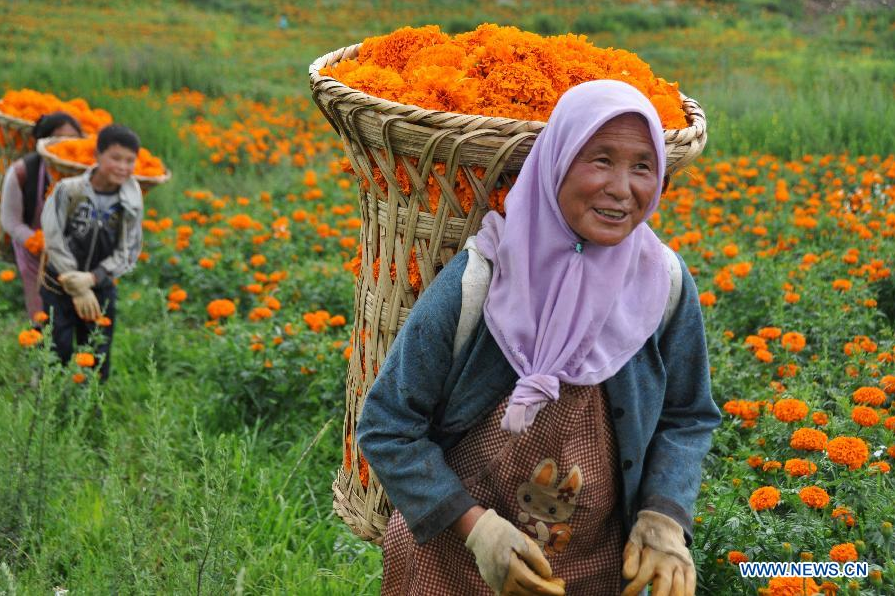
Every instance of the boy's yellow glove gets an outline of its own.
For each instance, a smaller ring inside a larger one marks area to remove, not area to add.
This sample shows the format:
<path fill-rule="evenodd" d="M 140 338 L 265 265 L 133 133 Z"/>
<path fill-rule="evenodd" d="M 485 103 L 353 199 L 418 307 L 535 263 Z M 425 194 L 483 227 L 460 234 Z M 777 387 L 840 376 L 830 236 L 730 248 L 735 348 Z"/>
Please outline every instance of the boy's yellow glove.
<path fill-rule="evenodd" d="M 473 552 L 480 573 L 487 584 L 494 590 L 495 594 L 512 595 L 564 596 L 564 582 L 558 578 L 553 578 L 550 566 L 537 544 L 508 521 L 497 514 L 493 509 L 489 509 L 476 522 L 466 541 L 466 547 Z"/>
<path fill-rule="evenodd" d="M 102 315 L 101 309 L 95 294 L 92 290 L 95 281 L 92 272 L 71 271 L 59 275 L 58 279 L 66 292 L 72 297 L 73 305 L 78 316 L 83 320 L 94 321 Z"/>
<path fill-rule="evenodd" d="M 72 297 L 87 293 L 95 284 L 95 279 L 92 273 L 80 271 L 69 271 L 58 276 L 59 281 L 62 285 L 64 290 Z"/>
<path fill-rule="evenodd" d="M 642 510 L 637 514 L 637 519 L 623 553 L 624 560 L 622 574 L 624 578 L 631 581 L 622 593 L 622 596 L 636 596 L 649 582 L 653 584 L 653 594 L 657 596 L 691 596 L 695 594 L 696 584 L 696 571 L 689 551 L 686 546 L 682 527 L 672 518 L 661 513 L 649 510 Z"/>

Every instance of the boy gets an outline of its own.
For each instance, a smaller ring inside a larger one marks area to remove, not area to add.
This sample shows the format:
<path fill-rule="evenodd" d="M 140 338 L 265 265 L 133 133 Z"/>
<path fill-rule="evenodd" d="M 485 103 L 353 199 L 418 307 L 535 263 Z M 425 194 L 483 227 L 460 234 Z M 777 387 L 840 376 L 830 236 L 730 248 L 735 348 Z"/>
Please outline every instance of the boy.
<path fill-rule="evenodd" d="M 41 216 L 46 248 L 47 262 L 41 286 L 41 295 L 46 310 L 51 314 L 53 326 L 53 349 L 64 364 L 70 359 L 73 351 L 73 340 L 79 345 L 87 342 L 91 332 L 99 322 L 105 341 L 94 350 L 101 359 L 100 375 L 103 382 L 108 379 L 110 367 L 110 352 L 115 321 L 116 287 L 112 281 L 133 269 L 142 246 L 142 194 L 133 173 L 140 145 L 139 137 L 130 129 L 117 123 L 101 129 L 97 138 L 96 164 L 81 175 L 61 180 L 54 189 Z M 100 319 L 104 313 L 111 322 Z"/>

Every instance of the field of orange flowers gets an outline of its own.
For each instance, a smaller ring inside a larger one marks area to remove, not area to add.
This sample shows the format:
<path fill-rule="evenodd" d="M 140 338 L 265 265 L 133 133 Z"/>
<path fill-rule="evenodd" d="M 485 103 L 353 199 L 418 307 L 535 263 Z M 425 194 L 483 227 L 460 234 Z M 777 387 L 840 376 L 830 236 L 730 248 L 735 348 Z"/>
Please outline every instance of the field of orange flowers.
<path fill-rule="evenodd" d="M 9 481 L 0 483 L 0 592 L 44 592 L 59 587 L 75 592 L 377 594 L 381 567 L 379 548 L 355 539 L 331 511 L 330 483 L 342 457 L 341 422 L 361 224 L 355 181 L 339 142 L 307 96 L 307 63 L 320 54 L 402 26 L 436 22 L 452 35 L 475 28 L 485 18 L 551 35 L 589 26 L 593 45 L 635 50 L 661 76 L 702 101 L 710 122 L 707 154 L 675 177 L 650 225 L 683 256 L 698 284 L 709 343 L 714 396 L 725 417 L 705 466 L 692 553 L 699 569 L 699 594 L 895 594 L 895 503 L 895 406 L 895 136 L 878 125 L 892 114 L 876 81 L 895 72 L 895 57 L 888 47 L 895 25 L 888 13 L 809 14 L 815 27 L 783 34 L 778 24 L 808 18 L 790 8 L 735 14 L 739 4 L 678 3 L 664 11 L 631 2 L 605 8 L 604 21 L 591 19 L 572 3 L 558 2 L 522 18 L 505 2 L 490 9 L 469 2 L 452 11 L 394 1 L 379 9 L 355 2 L 296 4 L 278 11 L 262 2 L 221 0 L 213 10 L 185 1 L 173 13 L 157 0 L 121 7 L 90 1 L 34 4 L 28 12 L 0 5 L 0 18 L 14 26 L 0 30 L 1 92 L 29 87 L 70 101 L 80 97 L 136 130 L 175 176 L 146 196 L 143 251 L 136 271 L 121 280 L 111 382 L 99 385 L 92 350 L 86 347 L 64 370 L 53 363 L 43 337 L 27 328 L 15 266 L 0 261 L 0 471 Z M 738 561 L 867 561 L 867 578 L 742 579 Z M 812 94 L 847 54 L 856 64 L 842 85 L 866 84 L 867 121 L 855 105 Z M 45 67 L 54 44 L 78 44 L 90 61 L 61 54 Z M 765 81 L 770 92 L 737 96 L 756 81 Z M 778 115 L 754 112 L 790 97 Z M 176 40 L 186 39 L 174 56 L 162 51 Z M 702 19 L 688 30 L 675 18 Z M 417 291 L 420 272 L 410 270 L 407 277 Z M 393 262 L 376 267 L 397 278 Z"/>

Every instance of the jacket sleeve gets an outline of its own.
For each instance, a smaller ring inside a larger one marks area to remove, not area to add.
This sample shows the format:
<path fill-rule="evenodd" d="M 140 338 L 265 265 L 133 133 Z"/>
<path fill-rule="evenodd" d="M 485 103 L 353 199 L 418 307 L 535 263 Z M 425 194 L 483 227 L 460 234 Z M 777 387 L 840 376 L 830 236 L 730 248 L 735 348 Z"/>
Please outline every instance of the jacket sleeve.
<path fill-rule="evenodd" d="M 682 260 L 682 293 L 678 309 L 669 322 L 659 341 L 659 348 L 666 374 L 665 398 L 658 423 L 646 453 L 640 492 L 640 508 L 658 511 L 675 519 L 684 529 L 687 546 L 692 543 L 692 511 L 701 485 L 702 463 L 711 445 L 713 430 L 721 423 L 721 414 L 711 395 L 711 383 L 704 325 L 695 282 Z"/>
<path fill-rule="evenodd" d="M 416 541 L 421 544 L 438 535 L 476 503 L 453 470 L 447 465 L 442 448 L 430 439 L 433 420 L 444 391 L 444 384 L 452 362 L 452 349 L 462 303 L 461 283 L 468 256 L 467 251 L 460 251 L 436 277 L 411 310 L 407 320 L 399 332 L 365 400 L 356 432 L 360 449 L 379 479 L 392 503 L 402 514 Z"/>
<path fill-rule="evenodd" d="M 56 184 L 52 193 L 45 204 L 41 217 L 41 224 L 44 234 L 45 247 L 50 265 L 58 274 L 64 273 L 78 269 L 77 261 L 67 246 L 64 237 L 64 232 L 71 198 L 69 192 L 68 185 L 63 181 Z"/>
<path fill-rule="evenodd" d="M 122 220 L 122 229 L 119 235 L 118 244 L 113 253 L 101 262 L 93 271 L 97 281 L 97 285 L 102 285 L 108 283 L 108 278 L 117 278 L 133 270 L 142 248 L 142 207 L 136 216 L 125 215 Z"/>
<path fill-rule="evenodd" d="M 16 164 L 22 164 L 18 161 L 10 165 L 3 178 L 2 192 L 0 190 L 0 228 L 10 235 L 15 242 L 22 244 L 35 232 L 23 219 L 23 194 L 16 173 Z"/>

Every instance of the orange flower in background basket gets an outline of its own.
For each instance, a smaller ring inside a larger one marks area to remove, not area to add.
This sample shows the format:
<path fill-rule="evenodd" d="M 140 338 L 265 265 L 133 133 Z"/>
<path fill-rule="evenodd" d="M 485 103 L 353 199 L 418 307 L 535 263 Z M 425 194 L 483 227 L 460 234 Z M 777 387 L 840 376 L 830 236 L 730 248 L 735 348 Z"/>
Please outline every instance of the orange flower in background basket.
<path fill-rule="evenodd" d="M 44 249 L 44 236 L 42 230 L 39 229 L 23 243 L 24 248 L 37 257 Z"/>
<path fill-rule="evenodd" d="M 474 31 L 450 37 L 433 25 L 416 28 L 404 27 L 386 35 L 364 39 L 356 60 L 345 60 L 330 68 L 321 69 L 321 74 L 333 77 L 348 86 L 381 98 L 434 110 L 531 120 L 547 121 L 560 96 L 571 87 L 588 80 L 612 79 L 630 83 L 650 99 L 666 129 L 679 129 L 688 127 L 677 85 L 655 76 L 648 65 L 635 54 L 621 49 L 594 47 L 583 37 L 572 34 L 544 37 L 512 27 L 483 24 Z"/>
<path fill-rule="evenodd" d="M 64 102 L 53 94 L 43 93 L 29 89 L 8 90 L 0 100 L 0 113 L 27 121 L 35 122 L 43 115 L 57 111 L 64 111 L 74 117 L 80 124 L 85 133 L 95 133 L 105 126 L 112 123 L 113 119 L 110 113 L 102 109 L 92 109 L 85 100 L 77 98 Z"/>
<path fill-rule="evenodd" d="M 68 140 L 52 144 L 46 149 L 51 153 L 65 160 L 91 166 L 95 163 L 96 136 L 92 135 L 85 138 Z M 165 175 L 165 168 L 161 160 L 153 155 L 142 146 L 139 151 L 133 175 L 151 177 L 156 177 Z"/>

